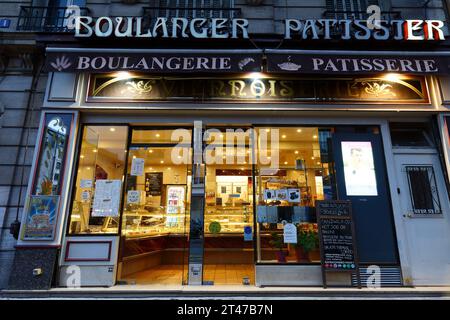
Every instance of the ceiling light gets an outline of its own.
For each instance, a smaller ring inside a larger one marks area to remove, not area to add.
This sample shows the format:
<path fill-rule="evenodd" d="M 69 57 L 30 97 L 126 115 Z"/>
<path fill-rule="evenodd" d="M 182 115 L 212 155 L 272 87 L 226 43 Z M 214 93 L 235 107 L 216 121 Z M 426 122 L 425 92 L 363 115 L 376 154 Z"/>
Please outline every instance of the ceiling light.
<path fill-rule="evenodd" d="M 317 135 L 315 135 L 314 134 L 313 139 L 317 139 Z"/>
<path fill-rule="evenodd" d="M 80 155 L 80 158 L 83 159 L 84 159 L 84 155 Z"/>
<path fill-rule="evenodd" d="M 302 132 L 302 129 L 297 129 L 297 132 L 300 133 Z"/>
<path fill-rule="evenodd" d="M 269 132 L 270 132 L 270 129 L 267 129 L 264 131 Z"/>
<path fill-rule="evenodd" d="M 299 151 L 295 151 L 295 154 L 299 154 Z"/>
<path fill-rule="evenodd" d="M 162 164 L 165 162 L 162 160 L 159 162 Z"/>
<path fill-rule="evenodd" d="M 287 161 L 283 163 L 286 165 L 289 163 Z"/>
<path fill-rule="evenodd" d="M 385 80 L 393 82 L 398 82 L 396 81 L 400 80 L 401 75 L 396 73 L 388 73 L 390 74 L 386 74 L 384 77 Z"/>
<path fill-rule="evenodd" d="M 112 132 L 115 132 L 117 130 L 113 127 L 112 126 L 109 130 Z"/>
<path fill-rule="evenodd" d="M 149 153 L 153 153 L 153 150 L 151 149 L 149 149 Z"/>
<path fill-rule="evenodd" d="M 154 135 L 158 138 L 160 137 L 160 134 L 158 134 Z"/>
<path fill-rule="evenodd" d="M 282 135 L 282 138 L 285 139 L 286 137 L 286 135 Z"/>
<path fill-rule="evenodd" d="M 314 160 L 314 157 L 311 157 L 312 160 Z"/>

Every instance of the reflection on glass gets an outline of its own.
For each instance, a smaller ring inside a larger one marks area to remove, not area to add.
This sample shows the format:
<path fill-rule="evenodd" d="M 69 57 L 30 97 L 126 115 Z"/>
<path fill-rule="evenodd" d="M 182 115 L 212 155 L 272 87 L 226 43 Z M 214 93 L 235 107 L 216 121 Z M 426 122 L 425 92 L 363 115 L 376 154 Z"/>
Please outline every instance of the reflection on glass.
<path fill-rule="evenodd" d="M 114 233 L 118 232 L 122 186 L 125 164 L 128 129 L 122 126 L 84 126 L 83 137 L 79 157 L 75 193 L 71 212 L 69 234 L 87 234 Z"/>

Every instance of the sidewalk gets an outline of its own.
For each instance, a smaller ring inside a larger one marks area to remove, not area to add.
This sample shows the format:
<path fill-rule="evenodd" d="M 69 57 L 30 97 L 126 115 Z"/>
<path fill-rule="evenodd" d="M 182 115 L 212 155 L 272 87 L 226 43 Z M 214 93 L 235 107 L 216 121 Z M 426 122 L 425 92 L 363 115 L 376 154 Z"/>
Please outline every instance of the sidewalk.
<path fill-rule="evenodd" d="M 178 286 L 169 286 L 120 285 L 107 288 L 81 288 L 77 289 L 61 288 L 54 288 L 49 290 L 23 291 L 4 290 L 0 292 L 0 299 L 232 299 L 302 299 L 306 300 L 317 299 L 321 300 L 338 299 L 439 299 L 450 300 L 450 287 L 382 288 L 378 289 L 336 288 L 325 289 L 317 287 L 265 287 L 261 288 L 252 286 L 200 286 L 196 287 Z"/>

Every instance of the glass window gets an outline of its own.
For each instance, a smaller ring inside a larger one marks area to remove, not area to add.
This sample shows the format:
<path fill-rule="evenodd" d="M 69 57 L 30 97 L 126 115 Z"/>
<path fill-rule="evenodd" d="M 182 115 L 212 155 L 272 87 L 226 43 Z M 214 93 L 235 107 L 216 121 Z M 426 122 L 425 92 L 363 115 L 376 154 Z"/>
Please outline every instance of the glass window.
<path fill-rule="evenodd" d="M 122 233 L 128 237 L 139 237 L 150 235 L 184 234 L 189 227 L 188 213 L 190 205 L 191 155 L 190 148 L 180 148 L 151 146 L 153 147 L 135 147 L 131 146 L 128 164 L 128 170 Z M 143 164 L 140 172 L 133 172 L 136 165 L 141 160 Z"/>
<path fill-rule="evenodd" d="M 74 193 L 70 216 L 69 234 L 91 234 L 114 233 L 118 232 L 121 203 L 122 188 L 127 150 L 126 149 L 128 130 L 127 126 L 85 126 L 83 130 L 82 143 L 80 148 Z"/>
<path fill-rule="evenodd" d="M 331 135 L 331 130 L 325 129 L 301 127 L 303 128 L 257 128 L 258 144 L 256 179 L 257 211 L 256 216 L 257 220 L 258 262 L 281 263 L 320 263 L 319 241 L 315 209 L 315 200 L 334 199 L 332 166 L 329 157 L 329 150 Z M 297 243 L 292 243 L 284 238 L 284 230 L 287 225 L 296 231 Z"/>
<path fill-rule="evenodd" d="M 405 169 L 407 175 L 409 186 L 413 214 L 441 214 L 441 207 L 435 177 L 433 166 L 406 166 Z"/>
<path fill-rule="evenodd" d="M 392 145 L 395 147 L 432 147 L 435 145 L 433 143 L 431 129 L 429 125 L 425 123 L 391 123 L 390 126 Z"/>

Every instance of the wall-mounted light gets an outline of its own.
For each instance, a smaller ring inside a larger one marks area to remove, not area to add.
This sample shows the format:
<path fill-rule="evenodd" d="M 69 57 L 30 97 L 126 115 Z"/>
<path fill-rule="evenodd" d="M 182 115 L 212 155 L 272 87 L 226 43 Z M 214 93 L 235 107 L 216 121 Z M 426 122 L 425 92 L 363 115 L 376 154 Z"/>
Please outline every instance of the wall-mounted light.
<path fill-rule="evenodd" d="M 401 78 L 401 74 L 395 73 L 389 73 L 385 75 L 384 76 L 383 78 L 388 81 L 392 82 L 396 82 L 400 80 Z"/>

